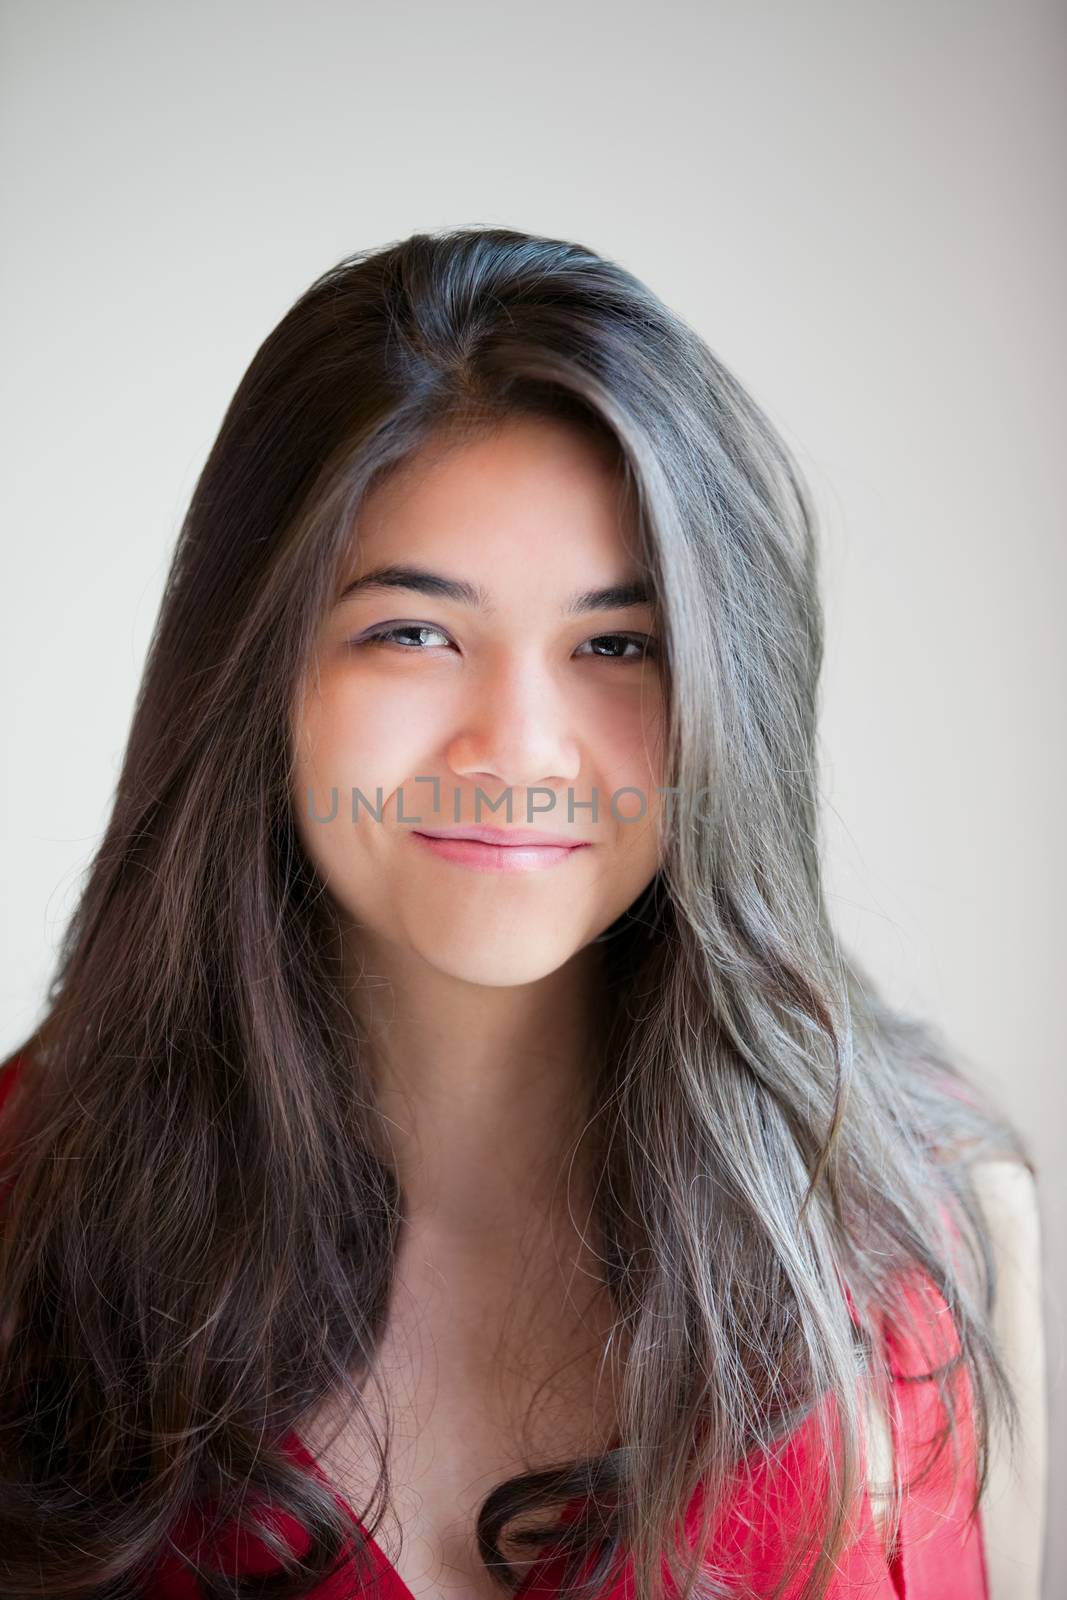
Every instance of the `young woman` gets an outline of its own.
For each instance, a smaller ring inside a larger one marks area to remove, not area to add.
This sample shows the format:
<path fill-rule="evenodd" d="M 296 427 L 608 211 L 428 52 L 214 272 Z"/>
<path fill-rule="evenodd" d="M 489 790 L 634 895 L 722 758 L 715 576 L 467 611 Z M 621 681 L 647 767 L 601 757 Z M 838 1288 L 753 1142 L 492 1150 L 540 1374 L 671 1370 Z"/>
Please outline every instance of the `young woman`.
<path fill-rule="evenodd" d="M 985 1488 L 1008 1459 L 993 1424 L 1012 1423 L 1030 1544 L 1040 1542 L 1041 1433 L 1028 1431 L 996 1314 L 998 1219 L 1035 1237 L 1032 1165 L 1012 1125 L 978 1093 L 929 1028 L 894 1012 L 836 940 L 820 883 L 815 707 L 822 642 L 811 504 L 794 464 L 760 410 L 696 335 L 623 268 L 578 245 L 502 229 L 461 229 L 350 257 L 310 286 L 254 356 L 196 487 L 163 599 L 110 822 L 65 942 L 43 1022 L 3 1072 L 0 1401 L 0 1596 L 412 1596 L 733 1594 L 967 1600 L 994 1592 Z"/>

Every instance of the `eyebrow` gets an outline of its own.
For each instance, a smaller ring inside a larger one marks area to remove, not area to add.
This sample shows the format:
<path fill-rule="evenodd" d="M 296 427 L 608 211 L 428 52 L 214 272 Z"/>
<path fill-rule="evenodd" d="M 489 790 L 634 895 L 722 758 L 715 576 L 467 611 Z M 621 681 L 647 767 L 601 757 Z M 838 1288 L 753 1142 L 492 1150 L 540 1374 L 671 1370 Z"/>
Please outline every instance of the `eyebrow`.
<path fill-rule="evenodd" d="M 493 609 L 491 596 L 484 586 L 452 578 L 416 565 L 392 564 L 376 568 L 350 582 L 342 591 L 338 603 L 354 593 L 384 589 L 402 589 L 433 597 L 446 599 L 487 613 Z M 649 589 L 641 580 L 577 592 L 564 608 L 564 615 L 578 615 L 601 610 L 620 609 L 652 603 Z"/>

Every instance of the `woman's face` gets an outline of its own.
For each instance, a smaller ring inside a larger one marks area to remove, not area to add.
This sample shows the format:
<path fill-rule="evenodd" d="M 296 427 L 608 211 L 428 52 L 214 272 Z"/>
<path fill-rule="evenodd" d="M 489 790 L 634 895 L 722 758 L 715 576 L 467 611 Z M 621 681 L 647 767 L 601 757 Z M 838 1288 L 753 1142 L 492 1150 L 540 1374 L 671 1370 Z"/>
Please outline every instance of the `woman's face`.
<path fill-rule="evenodd" d="M 527 418 L 444 450 L 432 446 L 372 490 L 361 508 L 352 562 L 320 633 L 294 727 L 296 827 L 311 860 L 357 939 L 375 950 L 414 953 L 440 971 L 482 985 L 519 985 L 553 972 L 611 923 L 649 884 L 657 869 L 664 701 L 653 608 L 638 596 L 590 594 L 639 582 L 613 467 L 596 443 L 559 421 Z M 499 831 L 510 846 L 432 842 L 428 835 L 474 827 Z M 514 846 L 518 830 L 550 836 L 554 847 L 530 850 Z"/>

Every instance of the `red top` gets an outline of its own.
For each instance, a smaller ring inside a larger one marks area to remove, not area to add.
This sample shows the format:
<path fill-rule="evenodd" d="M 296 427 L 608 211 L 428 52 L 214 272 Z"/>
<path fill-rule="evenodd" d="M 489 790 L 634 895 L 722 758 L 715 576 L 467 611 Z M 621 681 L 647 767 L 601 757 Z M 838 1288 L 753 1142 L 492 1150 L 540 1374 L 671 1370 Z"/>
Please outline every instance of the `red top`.
<path fill-rule="evenodd" d="M 961 1437 L 972 1445 L 955 1495 L 950 1497 L 951 1449 L 947 1445 L 930 1479 L 905 1499 L 897 1553 L 887 1562 L 866 1491 L 826 1600 L 989 1600 L 980 1518 L 965 1517 L 976 1486 L 969 1377 L 962 1367 L 953 1377 L 962 1423 Z M 742 1474 L 720 1510 L 707 1559 L 717 1573 L 743 1574 L 758 1592 L 771 1592 L 780 1576 L 789 1531 L 805 1510 L 805 1494 L 819 1489 L 819 1418 L 813 1413 L 745 1478 Z M 958 1352 L 959 1342 L 946 1304 L 931 1281 L 916 1270 L 904 1284 L 906 1298 L 928 1315 L 930 1334 L 922 1349 L 890 1327 L 885 1333 L 896 1401 L 891 1413 L 893 1450 L 907 1474 L 924 1458 L 924 1445 L 944 1422 L 934 1379 L 908 1383 L 907 1376 L 924 1372 Z M 231 1530 L 217 1540 L 211 1553 L 221 1558 L 228 1571 L 252 1574 L 279 1570 L 279 1564 L 256 1536 Z M 409 1589 L 336 1489 L 333 1496 L 353 1523 L 353 1535 L 363 1535 L 378 1577 L 377 1600 L 415 1600 Z M 167 1552 L 148 1593 L 152 1600 L 202 1600 L 203 1590 L 174 1552 Z M 563 1567 L 563 1556 L 546 1555 L 524 1582 L 515 1600 L 555 1600 Z M 360 1600 L 351 1568 L 315 1588 L 313 1600 Z M 273 1525 L 296 1555 L 306 1552 L 309 1536 L 289 1514 L 275 1513 Z M 288 1454 L 328 1486 L 330 1481 L 295 1431 L 282 1442 Z M 632 1600 L 634 1591 L 630 1564 L 600 1600 Z M 187 1552 L 196 1545 L 191 1516 L 175 1532 L 175 1543 Z M 695 1535 L 702 1500 L 699 1487 L 685 1515 L 686 1534 Z M 816 1559 L 811 1555 L 782 1600 L 794 1600 Z M 15 1074 L 0 1067 L 0 1106 Z M 561 1514 L 565 1520 L 576 1514 L 581 1503 L 574 1499 Z"/>

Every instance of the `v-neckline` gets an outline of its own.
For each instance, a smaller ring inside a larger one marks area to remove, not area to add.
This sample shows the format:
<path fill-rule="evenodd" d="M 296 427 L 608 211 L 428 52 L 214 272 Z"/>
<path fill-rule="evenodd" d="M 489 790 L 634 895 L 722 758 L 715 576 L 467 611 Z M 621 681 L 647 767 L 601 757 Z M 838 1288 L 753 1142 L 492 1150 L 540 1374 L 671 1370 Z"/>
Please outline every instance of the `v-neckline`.
<path fill-rule="evenodd" d="M 391 1591 L 384 1600 L 416 1600 L 415 1596 L 382 1548 L 326 1472 L 317 1458 L 294 1428 L 283 1441 L 283 1448 L 313 1473 L 330 1492 L 341 1509 L 365 1543 L 378 1575 L 388 1579 Z M 545 1558 L 534 1563 L 513 1596 L 513 1600 L 523 1600 L 541 1571 Z M 584 1496 L 576 1495 L 566 1502 L 560 1514 L 561 1521 L 567 1522 L 576 1513 Z"/>
<path fill-rule="evenodd" d="M 283 1442 L 283 1447 L 318 1478 L 329 1491 L 364 1541 L 377 1577 L 385 1580 L 388 1588 L 382 1600 L 417 1600 L 392 1562 L 333 1482 L 309 1447 L 294 1428 Z M 896 1600 L 911 1591 L 904 1584 L 900 1552 L 891 1560 L 885 1549 L 874 1517 L 868 1484 L 864 1481 L 855 1547 L 867 1552 L 866 1560 L 874 1558 L 879 1582 L 878 1598 L 892 1594 Z M 554 1557 L 555 1551 L 551 1548 L 533 1562 L 512 1600 L 540 1600 L 545 1593 L 546 1566 Z M 567 1523 L 577 1514 L 585 1497 L 579 1493 L 565 1503 L 560 1513 L 560 1522 Z M 908 1512 L 901 1527 L 901 1543 L 911 1545 L 911 1516 Z M 805 1419 L 797 1431 L 805 1440 L 814 1416 Z M 865 1476 L 867 1468 L 865 1446 L 862 1457 Z M 865 1581 L 869 1581 L 869 1572 L 864 1568 Z M 611 1448 L 619 1447 L 617 1438 Z M 789 1438 L 799 1443 L 794 1434 Z"/>

